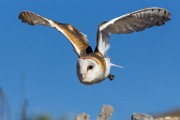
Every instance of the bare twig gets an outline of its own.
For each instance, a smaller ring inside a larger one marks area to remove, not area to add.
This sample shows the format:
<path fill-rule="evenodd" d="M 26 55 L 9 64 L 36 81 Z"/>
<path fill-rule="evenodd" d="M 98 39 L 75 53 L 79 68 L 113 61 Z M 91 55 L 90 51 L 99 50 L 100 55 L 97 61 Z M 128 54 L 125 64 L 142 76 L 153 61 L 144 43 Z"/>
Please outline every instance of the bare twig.
<path fill-rule="evenodd" d="M 23 105 L 21 111 L 21 120 L 27 120 L 27 112 L 28 104 L 28 100 L 26 99 L 24 99 Z"/>
<path fill-rule="evenodd" d="M 0 105 L 1 103 L 0 109 L 1 111 L 0 115 L 1 113 L 0 118 L 3 120 L 3 119 L 5 116 L 4 117 L 5 112 L 4 111 L 6 110 L 7 115 L 6 119 L 7 117 L 7 120 L 11 120 L 11 111 L 9 103 L 7 98 L 6 97 L 5 93 L 4 92 L 0 86 L 0 103 L 1 101 Z"/>
<path fill-rule="evenodd" d="M 20 113 L 21 115 L 21 120 L 27 120 L 27 116 L 28 104 L 29 103 L 27 98 L 26 100 L 26 76 L 27 75 L 23 74 L 21 80 L 21 92 L 20 90 L 21 94 L 21 98 L 22 102 L 21 100 L 22 105 Z"/>

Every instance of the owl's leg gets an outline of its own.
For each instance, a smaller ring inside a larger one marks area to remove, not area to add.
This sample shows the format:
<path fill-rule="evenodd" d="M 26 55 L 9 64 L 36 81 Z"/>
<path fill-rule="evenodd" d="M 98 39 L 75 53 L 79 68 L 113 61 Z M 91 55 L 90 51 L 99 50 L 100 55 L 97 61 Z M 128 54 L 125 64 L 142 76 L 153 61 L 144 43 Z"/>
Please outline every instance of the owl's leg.
<path fill-rule="evenodd" d="M 111 81 L 114 80 L 114 75 L 110 74 L 109 73 L 108 77 Z"/>

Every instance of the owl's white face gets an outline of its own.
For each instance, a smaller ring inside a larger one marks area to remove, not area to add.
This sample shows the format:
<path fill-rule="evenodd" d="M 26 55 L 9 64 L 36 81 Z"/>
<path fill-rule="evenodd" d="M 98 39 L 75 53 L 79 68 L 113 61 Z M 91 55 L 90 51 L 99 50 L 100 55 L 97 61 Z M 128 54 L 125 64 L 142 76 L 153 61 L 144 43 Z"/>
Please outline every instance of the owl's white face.
<path fill-rule="evenodd" d="M 91 59 L 80 59 L 82 58 L 78 59 L 76 68 L 77 70 L 77 75 L 81 83 L 86 84 L 91 84 L 99 82 L 103 80 L 104 78 L 103 69 L 101 67 L 95 60 Z"/>

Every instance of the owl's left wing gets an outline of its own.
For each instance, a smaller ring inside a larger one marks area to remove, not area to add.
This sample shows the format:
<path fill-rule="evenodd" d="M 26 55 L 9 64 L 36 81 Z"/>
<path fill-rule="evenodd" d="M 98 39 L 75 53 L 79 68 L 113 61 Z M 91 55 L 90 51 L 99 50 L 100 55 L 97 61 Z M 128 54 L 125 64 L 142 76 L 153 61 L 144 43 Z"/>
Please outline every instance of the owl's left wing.
<path fill-rule="evenodd" d="M 51 20 L 36 14 L 28 11 L 24 11 L 19 14 L 19 19 L 23 20 L 21 21 L 27 23 L 30 25 L 35 25 L 37 24 L 50 27 L 55 28 L 65 36 L 70 42 L 74 48 L 74 49 L 78 56 L 80 56 L 87 53 L 92 52 L 92 50 L 87 40 L 86 36 L 74 27 L 72 25 L 63 23 L 59 23 L 55 21 Z"/>
<path fill-rule="evenodd" d="M 97 34 L 97 41 L 96 52 L 100 52 L 102 55 L 106 55 L 106 54 L 110 47 L 109 41 L 110 37 L 110 34 L 125 34 L 134 32 L 138 32 L 144 30 L 145 28 L 149 28 L 155 26 L 160 26 L 164 24 L 169 20 L 170 20 L 170 14 L 166 9 L 155 7 L 151 8 L 148 8 L 140 10 L 127 14 L 121 16 L 113 19 L 107 22 L 103 22 L 101 25 L 100 23 Z"/>

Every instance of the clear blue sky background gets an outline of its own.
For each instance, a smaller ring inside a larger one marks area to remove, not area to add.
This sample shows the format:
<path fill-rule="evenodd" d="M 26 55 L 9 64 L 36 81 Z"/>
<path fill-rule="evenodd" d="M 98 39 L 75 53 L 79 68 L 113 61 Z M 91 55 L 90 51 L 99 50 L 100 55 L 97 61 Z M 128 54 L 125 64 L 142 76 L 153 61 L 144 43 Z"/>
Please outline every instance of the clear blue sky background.
<path fill-rule="evenodd" d="M 22 103 L 22 94 L 21 87 L 22 79 L 25 78 L 25 96 L 29 101 L 28 114 L 49 113 L 55 116 L 67 114 L 74 116 L 82 112 L 86 112 L 90 115 L 92 120 L 96 118 L 101 108 L 104 104 L 109 104 L 114 107 L 113 120 L 124 119 L 129 118 L 133 112 L 150 113 L 157 113 L 166 111 L 180 107 L 180 33 L 179 29 L 180 23 L 180 0 L 148 0 L 110 0 L 73 0 L 48 0 L 44 1 L 40 0 L 2 0 L 0 6 L 0 87 L 2 87 L 9 101 L 12 111 L 12 115 L 16 116 L 17 112 L 20 108 Z M 19 13 L 23 10 L 29 10 L 57 21 L 72 24 L 88 36 L 88 40 L 94 49 L 96 42 L 96 34 L 97 26 L 102 22 L 139 9 L 155 6 L 167 8 L 172 14 L 171 21 L 164 26 L 151 28 L 142 32 L 125 35 L 111 35 L 111 47 L 109 54 L 113 63 L 123 65 L 125 69 L 112 68 L 112 73 L 115 74 L 115 80 L 111 81 L 107 80 L 99 84 L 88 86 L 82 85 L 77 78 L 76 73 L 76 63 L 77 57 L 72 49 L 72 47 L 65 37 L 57 32 L 56 30 L 40 26 L 29 26 L 21 22 L 18 18 Z"/>

